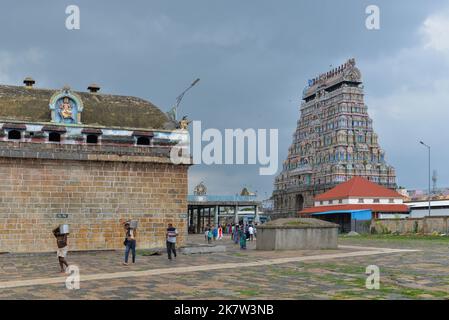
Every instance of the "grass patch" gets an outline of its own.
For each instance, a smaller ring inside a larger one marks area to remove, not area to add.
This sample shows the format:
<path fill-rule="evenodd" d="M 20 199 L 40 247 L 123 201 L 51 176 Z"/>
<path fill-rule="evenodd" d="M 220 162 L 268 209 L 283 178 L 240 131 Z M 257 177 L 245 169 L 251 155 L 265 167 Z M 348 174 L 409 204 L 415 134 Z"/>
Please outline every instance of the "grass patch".
<path fill-rule="evenodd" d="M 272 273 L 280 276 L 299 277 L 309 277 L 310 275 L 310 273 L 303 270 L 294 269 L 288 268 L 273 268 L 273 267 L 269 269 Z"/>
<path fill-rule="evenodd" d="M 449 242 L 449 236 L 432 235 L 410 234 L 402 234 L 397 235 L 393 234 L 362 234 L 356 237 L 353 237 L 345 235 L 338 236 L 342 239 L 361 240 L 431 240 L 433 241 L 438 240 L 446 242 Z"/>
<path fill-rule="evenodd" d="M 312 269 L 316 268 L 323 269 L 334 272 L 349 275 L 365 275 L 366 268 L 365 266 L 355 265 L 342 264 L 330 263 L 305 263 L 304 266 L 307 269 Z"/>
<path fill-rule="evenodd" d="M 260 294 L 259 290 L 255 289 L 244 289 L 246 290 L 242 290 L 238 291 L 240 295 L 247 296 L 256 296 Z"/>
<path fill-rule="evenodd" d="M 388 285 L 388 286 L 381 284 L 379 290 L 369 290 L 364 288 L 352 290 L 342 290 L 335 293 L 332 297 L 332 299 L 344 300 L 345 299 L 389 299 L 389 296 L 392 295 L 406 299 L 425 299 L 429 297 L 440 299 L 449 297 L 448 293 L 441 291 L 432 291 L 423 289 L 409 288 L 401 286 L 396 286 L 398 287 Z"/>
<path fill-rule="evenodd" d="M 400 286 L 395 287 L 390 285 L 386 286 L 381 284 L 379 290 L 375 290 L 385 294 L 395 294 L 400 295 L 406 298 L 415 299 L 423 298 L 420 296 L 427 295 L 431 296 L 435 298 L 448 298 L 449 294 L 443 291 L 433 291 L 423 289 L 411 288 Z"/>
<path fill-rule="evenodd" d="M 323 274 L 325 275 L 320 275 L 316 276 L 317 280 L 321 282 L 326 282 L 335 285 L 343 287 L 356 288 L 365 288 L 365 282 L 366 280 L 363 275 L 361 276 L 357 275 L 337 274 Z"/>
<path fill-rule="evenodd" d="M 337 292 L 332 296 L 332 299 L 337 300 L 345 300 L 354 299 L 369 298 L 363 295 L 364 292 L 361 290 L 342 290 Z M 369 297 L 371 299 L 376 297 Z"/>
<path fill-rule="evenodd" d="M 231 254 L 234 256 L 239 257 L 244 257 L 248 256 L 244 254 L 239 252 L 236 252 Z"/>

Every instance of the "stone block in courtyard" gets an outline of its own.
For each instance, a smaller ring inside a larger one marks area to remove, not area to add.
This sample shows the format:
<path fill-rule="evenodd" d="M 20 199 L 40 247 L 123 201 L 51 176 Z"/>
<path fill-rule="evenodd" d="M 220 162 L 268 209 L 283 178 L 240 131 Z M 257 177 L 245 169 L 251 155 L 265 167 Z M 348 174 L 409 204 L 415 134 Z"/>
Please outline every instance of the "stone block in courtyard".
<path fill-rule="evenodd" d="M 301 250 L 324 249 L 336 249 L 337 245 L 338 225 L 330 222 L 311 218 L 286 218 L 271 221 L 263 225 L 258 227 L 257 236 L 257 241 L 256 250 Z"/>

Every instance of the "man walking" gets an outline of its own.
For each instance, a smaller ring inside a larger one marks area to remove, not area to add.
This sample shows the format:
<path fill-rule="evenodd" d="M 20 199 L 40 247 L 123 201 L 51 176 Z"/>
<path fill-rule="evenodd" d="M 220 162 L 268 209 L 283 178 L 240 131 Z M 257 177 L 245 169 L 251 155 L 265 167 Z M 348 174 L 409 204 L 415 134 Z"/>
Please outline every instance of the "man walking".
<path fill-rule="evenodd" d="M 172 260 L 172 252 L 174 256 L 176 259 L 177 254 L 176 253 L 176 238 L 178 234 L 177 229 L 173 227 L 173 226 L 170 222 L 168 225 L 166 236 L 167 241 L 166 241 L 168 257 L 169 260 Z"/>
<path fill-rule="evenodd" d="M 135 263 L 136 255 L 136 230 L 131 228 L 129 222 L 126 222 L 124 226 L 125 228 L 125 239 L 124 243 L 125 247 L 125 260 L 123 264 L 127 266 L 128 264 L 128 260 L 129 254 L 131 251 L 132 255 L 132 261 L 133 265 Z"/>
<path fill-rule="evenodd" d="M 57 255 L 60 267 L 60 271 L 61 273 L 65 273 L 65 268 L 68 268 L 68 264 L 66 260 L 67 252 L 68 252 L 67 239 L 67 234 L 61 234 L 60 232 L 60 228 L 58 227 L 53 230 L 54 237 L 55 236 L 56 237 L 57 245 Z"/>

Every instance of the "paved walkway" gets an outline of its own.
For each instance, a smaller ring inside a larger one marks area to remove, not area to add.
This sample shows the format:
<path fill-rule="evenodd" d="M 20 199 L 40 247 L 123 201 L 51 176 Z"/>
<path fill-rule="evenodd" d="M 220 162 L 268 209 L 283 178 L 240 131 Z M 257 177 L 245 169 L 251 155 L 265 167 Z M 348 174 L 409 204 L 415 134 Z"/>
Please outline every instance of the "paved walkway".
<path fill-rule="evenodd" d="M 145 277 L 169 274 L 181 274 L 194 272 L 218 270 L 229 269 L 238 269 L 242 268 L 266 266 L 303 261 L 316 261 L 341 258 L 345 258 L 363 256 L 382 254 L 404 252 L 413 252 L 418 250 L 392 249 L 384 249 L 386 248 L 375 249 L 367 248 L 370 250 L 364 250 L 351 252 L 328 254 L 321 254 L 309 256 L 301 256 L 297 257 L 273 259 L 242 263 L 209 264 L 186 267 L 172 267 L 160 269 L 153 269 L 142 271 L 135 271 L 108 273 L 103 273 L 84 275 L 80 276 L 80 281 L 105 280 L 135 277 Z M 29 286 L 55 284 L 58 283 L 65 283 L 65 277 L 57 277 L 55 278 L 39 278 L 35 279 L 19 280 L 0 282 L 0 289 Z M 360 248 L 352 246 L 348 248 L 356 250 Z"/>
<path fill-rule="evenodd" d="M 138 256 L 136 265 L 122 266 L 122 252 L 69 253 L 69 263 L 79 266 L 81 278 L 81 290 L 68 290 L 65 286 L 65 275 L 59 276 L 56 255 L 17 256 L 5 255 L 0 256 L 0 299 L 278 299 L 345 299 L 362 298 L 375 299 L 380 298 L 405 299 L 449 297 L 449 267 L 445 258 L 449 252 L 447 243 L 402 242 L 370 240 L 342 239 L 339 250 L 325 250 L 266 252 L 254 250 L 255 243 L 248 243 L 248 250 L 240 250 L 229 240 L 220 241 L 227 247 L 227 252 L 196 255 L 178 255 L 177 260 L 169 261 L 166 256 Z M 365 268 L 373 263 L 381 268 L 381 290 L 366 290 L 365 285 Z M 190 242 L 203 243 L 202 235 L 188 238 Z M 446 283 L 434 277 L 435 273 L 445 278 Z"/>

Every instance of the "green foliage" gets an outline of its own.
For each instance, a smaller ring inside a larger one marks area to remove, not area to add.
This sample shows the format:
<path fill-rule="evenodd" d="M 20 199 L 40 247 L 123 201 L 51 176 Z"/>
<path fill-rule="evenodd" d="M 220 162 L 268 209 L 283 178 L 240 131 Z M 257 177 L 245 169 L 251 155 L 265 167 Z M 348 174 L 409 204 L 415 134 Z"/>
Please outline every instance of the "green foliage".
<path fill-rule="evenodd" d="M 371 223 L 371 221 L 369 220 L 367 221 L 365 221 L 361 223 L 362 226 L 368 228 L 370 227 Z"/>
<path fill-rule="evenodd" d="M 393 241 L 406 241 L 406 242 L 410 241 L 421 240 L 425 240 L 437 242 L 441 242 L 446 244 L 449 240 L 449 236 L 434 235 L 426 234 L 419 234 L 421 233 L 413 234 L 412 233 L 406 234 L 401 234 L 397 235 L 397 234 L 390 233 L 388 234 L 362 234 L 356 238 L 357 240 L 368 241 L 378 240 Z M 349 239 L 354 240 L 354 237 L 341 236 L 340 239 Z"/>
<path fill-rule="evenodd" d="M 380 235 L 381 234 L 390 234 L 392 233 L 391 230 L 387 229 L 389 228 L 387 227 L 382 223 L 380 221 L 376 221 L 376 229 L 379 230 Z"/>
<path fill-rule="evenodd" d="M 260 293 L 257 289 L 253 290 L 255 289 L 245 289 L 247 290 L 243 290 L 239 291 L 239 294 L 245 296 L 256 296 L 260 294 Z"/>

